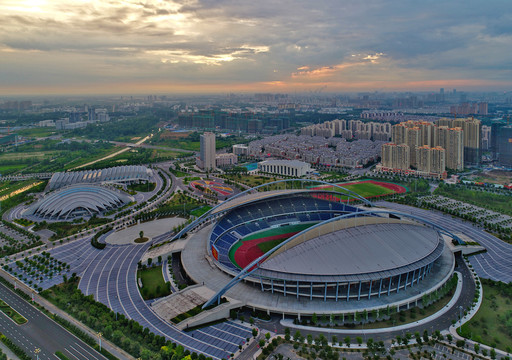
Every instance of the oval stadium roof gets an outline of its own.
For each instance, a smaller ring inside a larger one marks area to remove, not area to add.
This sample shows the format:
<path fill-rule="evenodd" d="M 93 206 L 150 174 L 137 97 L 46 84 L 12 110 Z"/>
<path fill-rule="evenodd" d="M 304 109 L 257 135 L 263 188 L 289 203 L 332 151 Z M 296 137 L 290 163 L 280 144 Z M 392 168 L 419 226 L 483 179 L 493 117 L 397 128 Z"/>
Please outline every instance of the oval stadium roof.
<path fill-rule="evenodd" d="M 440 256 L 444 243 L 436 230 L 425 226 L 408 223 L 377 223 L 368 225 L 347 228 L 315 237 L 271 256 L 260 265 L 261 274 L 279 273 L 287 278 L 306 277 L 318 278 L 327 277 L 344 277 L 357 279 L 364 278 L 373 278 L 372 274 L 381 276 L 386 273 L 391 275 L 405 268 Z"/>

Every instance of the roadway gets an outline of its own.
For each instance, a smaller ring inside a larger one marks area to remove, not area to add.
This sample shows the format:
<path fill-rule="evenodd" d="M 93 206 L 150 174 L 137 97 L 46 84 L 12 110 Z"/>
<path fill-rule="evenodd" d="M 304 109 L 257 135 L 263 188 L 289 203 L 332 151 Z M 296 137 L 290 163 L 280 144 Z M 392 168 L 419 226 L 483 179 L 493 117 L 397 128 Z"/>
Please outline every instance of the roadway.
<path fill-rule="evenodd" d="M 479 277 L 486 278 L 507 283 L 512 282 L 512 244 L 507 243 L 484 231 L 484 230 L 470 222 L 466 222 L 458 218 L 443 213 L 438 211 L 426 210 L 405 205 L 383 201 L 379 201 L 374 205 L 383 206 L 398 211 L 418 216 L 437 224 L 454 233 L 463 233 L 486 248 L 487 252 L 469 257 L 470 262 L 475 270 Z"/>
<path fill-rule="evenodd" d="M 189 333 L 181 331 L 155 314 L 141 297 L 136 280 L 137 264 L 146 250 L 151 246 L 152 242 L 146 244 L 113 246 L 109 245 L 94 257 L 87 262 L 87 268 L 82 272 L 79 288 L 86 295 L 93 295 L 96 300 L 106 305 L 114 311 L 136 321 L 157 335 L 164 336 L 168 339 L 183 346 L 193 352 L 202 353 L 215 359 L 228 358 L 230 354 L 237 351 L 239 346 L 250 334 L 251 329 L 243 326 L 230 324 L 220 324 L 200 329 Z"/>
<path fill-rule="evenodd" d="M 36 357 L 34 351 L 37 347 L 42 350 L 39 354 L 39 359 L 46 360 L 56 360 L 55 352 L 60 351 L 71 359 L 86 360 L 106 360 L 106 358 L 88 345 L 80 340 L 49 318 L 26 301 L 9 288 L 0 283 L 0 298 L 28 320 L 27 324 L 19 325 L 16 324 L 2 312 L 0 312 L 0 331 L 17 345 L 24 349 L 26 353 L 35 359 Z"/>

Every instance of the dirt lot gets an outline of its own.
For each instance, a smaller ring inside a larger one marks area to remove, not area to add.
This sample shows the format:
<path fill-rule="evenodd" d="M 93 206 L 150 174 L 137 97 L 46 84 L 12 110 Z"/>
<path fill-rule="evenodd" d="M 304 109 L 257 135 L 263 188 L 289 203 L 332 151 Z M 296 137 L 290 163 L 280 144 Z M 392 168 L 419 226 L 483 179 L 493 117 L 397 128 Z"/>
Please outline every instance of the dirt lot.
<path fill-rule="evenodd" d="M 468 178 L 474 181 L 481 182 L 491 183 L 504 185 L 508 185 L 512 183 L 512 171 L 492 170 L 493 171 L 479 173 Z"/>
<path fill-rule="evenodd" d="M 185 138 L 191 133 L 189 132 L 178 132 L 164 131 L 160 136 L 161 139 L 168 140 L 166 139 L 173 140 Z"/>

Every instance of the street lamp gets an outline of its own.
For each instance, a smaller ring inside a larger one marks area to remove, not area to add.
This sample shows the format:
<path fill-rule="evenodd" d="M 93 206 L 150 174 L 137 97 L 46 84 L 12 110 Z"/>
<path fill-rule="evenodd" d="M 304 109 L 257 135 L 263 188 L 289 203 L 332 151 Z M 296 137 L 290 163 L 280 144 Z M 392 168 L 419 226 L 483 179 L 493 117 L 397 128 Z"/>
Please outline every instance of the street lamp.
<path fill-rule="evenodd" d="M 460 317 L 460 329 L 461 331 L 462 323 L 462 319 L 463 307 L 461 306 L 459 306 L 460 314 L 459 313 Z"/>
<path fill-rule="evenodd" d="M 101 343 L 101 339 L 103 335 L 103 334 L 102 332 L 98 332 L 99 341 L 100 353 L 101 351 L 102 346 Z"/>
<path fill-rule="evenodd" d="M 39 359 L 38 355 L 40 351 L 41 353 L 41 349 L 39 348 L 35 348 L 34 352 L 36 355 L 36 360 L 40 360 Z"/>

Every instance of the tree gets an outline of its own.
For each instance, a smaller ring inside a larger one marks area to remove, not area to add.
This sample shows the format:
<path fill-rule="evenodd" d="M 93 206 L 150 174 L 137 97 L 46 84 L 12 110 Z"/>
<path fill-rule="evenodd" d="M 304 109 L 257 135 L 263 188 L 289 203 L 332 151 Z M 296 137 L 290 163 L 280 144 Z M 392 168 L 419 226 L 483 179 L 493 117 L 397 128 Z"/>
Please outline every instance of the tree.
<path fill-rule="evenodd" d="M 474 349 L 475 353 L 476 353 L 478 354 L 480 349 L 480 345 L 477 343 L 474 344 Z"/>
<path fill-rule="evenodd" d="M 142 231 L 140 231 L 139 234 L 140 239 L 142 239 L 144 236 L 144 232 Z"/>
<path fill-rule="evenodd" d="M 266 340 L 268 341 L 269 340 L 271 336 L 269 332 L 268 331 L 265 335 Z"/>
<path fill-rule="evenodd" d="M 294 335 L 294 340 L 296 341 L 300 341 L 301 337 L 301 334 L 299 330 L 297 330 Z"/>
<path fill-rule="evenodd" d="M 344 339 L 344 341 L 347 347 L 350 347 L 351 339 L 349 336 L 346 336 Z"/>
<path fill-rule="evenodd" d="M 364 340 L 360 337 L 356 337 L 356 340 L 359 345 L 361 345 L 363 341 Z"/>
<path fill-rule="evenodd" d="M 149 267 L 152 263 L 152 258 L 148 258 L 148 265 Z"/>

